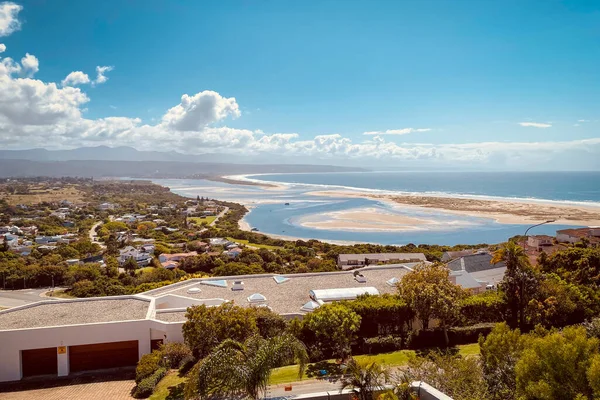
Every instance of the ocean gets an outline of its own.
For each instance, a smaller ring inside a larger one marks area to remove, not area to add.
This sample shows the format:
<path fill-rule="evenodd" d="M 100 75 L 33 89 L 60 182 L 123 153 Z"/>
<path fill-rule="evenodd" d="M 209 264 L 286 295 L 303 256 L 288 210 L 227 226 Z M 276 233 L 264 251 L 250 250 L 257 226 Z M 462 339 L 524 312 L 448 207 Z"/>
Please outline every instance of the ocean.
<path fill-rule="evenodd" d="M 453 172 L 362 172 L 358 173 L 326 173 L 249 175 L 242 179 L 282 184 L 282 189 L 265 189 L 259 186 L 237 185 L 201 180 L 154 180 L 159 184 L 170 187 L 173 192 L 190 197 L 202 196 L 244 203 L 251 209 L 244 220 L 251 226 L 266 234 L 295 238 L 323 240 L 333 242 L 364 242 L 386 244 L 438 244 L 443 245 L 493 243 L 503 242 L 513 236 L 524 233 L 529 224 L 501 224 L 491 219 L 451 214 L 430 210 L 405 209 L 372 199 L 313 196 L 309 192 L 341 189 L 384 193 L 437 195 L 447 197 L 466 197 L 502 200 L 524 199 L 538 201 L 540 205 L 556 203 L 596 205 L 600 207 L 600 173 L 594 172 L 509 172 L 505 173 L 493 172 L 486 173 L 474 172 L 461 173 Z M 304 222 L 325 220 L 335 213 L 367 209 L 400 216 L 436 220 L 436 224 L 410 227 L 405 231 L 388 231 L 380 229 L 335 229 L 313 228 L 305 226 Z M 571 225 L 551 224 L 532 229 L 529 234 L 555 234 L 556 230 L 575 227 Z"/>

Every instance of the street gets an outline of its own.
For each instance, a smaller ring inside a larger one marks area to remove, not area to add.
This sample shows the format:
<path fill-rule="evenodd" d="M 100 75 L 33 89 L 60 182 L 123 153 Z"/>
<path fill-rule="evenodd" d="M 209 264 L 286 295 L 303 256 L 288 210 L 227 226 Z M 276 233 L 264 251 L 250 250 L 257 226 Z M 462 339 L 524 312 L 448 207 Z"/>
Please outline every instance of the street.
<path fill-rule="evenodd" d="M 340 388 L 340 382 L 331 383 L 326 380 L 320 380 L 312 379 L 307 381 L 292 383 L 292 391 L 285 391 L 286 384 L 281 384 L 270 386 L 266 394 L 266 398 L 285 398 L 296 395 L 323 392 L 338 393 Z"/>
<path fill-rule="evenodd" d="M 17 290 L 0 290 L 0 307 L 5 308 L 10 308 L 20 306 L 27 304 L 44 300 L 51 300 L 54 298 L 46 297 L 40 297 L 40 294 L 46 292 L 52 288 L 46 287 L 48 288 L 25 289 Z"/>

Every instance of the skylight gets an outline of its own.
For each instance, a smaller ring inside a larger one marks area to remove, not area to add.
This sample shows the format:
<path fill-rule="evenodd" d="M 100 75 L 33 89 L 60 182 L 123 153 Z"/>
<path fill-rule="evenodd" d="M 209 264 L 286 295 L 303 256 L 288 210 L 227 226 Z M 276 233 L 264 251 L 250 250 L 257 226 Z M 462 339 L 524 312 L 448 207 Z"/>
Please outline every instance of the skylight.
<path fill-rule="evenodd" d="M 254 293 L 247 298 L 248 302 L 253 303 L 260 302 L 264 302 L 267 300 L 265 296 L 259 293 Z"/>
<path fill-rule="evenodd" d="M 225 280 L 205 280 L 207 281 L 202 281 L 199 283 L 212 286 L 227 288 L 227 281 Z"/>
<path fill-rule="evenodd" d="M 201 289 L 196 287 L 192 287 L 187 290 L 187 293 L 192 294 L 200 293 L 201 291 Z"/>
<path fill-rule="evenodd" d="M 311 300 L 303 305 L 301 309 L 302 311 L 309 312 L 313 311 L 320 307 L 320 305 L 316 302 Z"/>
<path fill-rule="evenodd" d="M 399 281 L 399 279 L 395 277 L 392 278 L 385 282 L 390 286 L 396 286 Z"/>
<path fill-rule="evenodd" d="M 290 280 L 291 279 L 283 276 L 273 276 L 273 278 L 277 284 L 280 284 L 286 282 Z"/>

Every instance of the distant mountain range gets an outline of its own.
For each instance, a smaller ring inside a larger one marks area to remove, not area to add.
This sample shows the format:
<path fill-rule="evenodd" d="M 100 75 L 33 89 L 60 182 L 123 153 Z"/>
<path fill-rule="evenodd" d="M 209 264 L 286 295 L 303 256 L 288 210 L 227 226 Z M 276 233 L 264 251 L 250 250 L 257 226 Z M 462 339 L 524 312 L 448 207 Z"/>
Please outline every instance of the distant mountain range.
<path fill-rule="evenodd" d="M 249 157 L 219 154 L 189 155 L 174 152 L 140 151 L 130 147 L 113 147 L 100 146 L 54 151 L 43 149 L 17 150 L 0 150 L 0 178 L 41 176 L 60 177 L 64 176 L 97 177 L 166 178 L 193 178 L 238 174 L 269 173 L 329 172 L 364 171 L 360 168 L 323 165 L 267 163 L 263 159 L 261 164 L 252 162 Z M 229 162 L 234 159 L 236 163 Z"/>

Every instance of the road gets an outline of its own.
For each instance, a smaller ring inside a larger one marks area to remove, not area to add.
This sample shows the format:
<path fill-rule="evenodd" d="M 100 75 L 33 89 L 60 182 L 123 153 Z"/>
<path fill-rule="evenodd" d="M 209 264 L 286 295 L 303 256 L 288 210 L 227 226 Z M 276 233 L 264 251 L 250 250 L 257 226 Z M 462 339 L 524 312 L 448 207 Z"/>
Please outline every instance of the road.
<path fill-rule="evenodd" d="M 296 395 L 314 393 L 322 392 L 339 393 L 340 385 L 339 381 L 331 384 L 329 381 L 312 379 L 307 381 L 292 383 L 292 391 L 285 391 L 286 384 L 282 384 L 270 386 L 267 392 L 266 398 L 284 398 Z"/>
<path fill-rule="evenodd" d="M 25 289 L 17 290 L 0 290 L 0 307 L 6 308 L 10 308 L 20 306 L 27 304 L 44 300 L 51 300 L 54 298 L 44 297 L 40 297 L 40 294 L 45 293 L 52 288 L 46 287 L 48 288 Z"/>
<path fill-rule="evenodd" d="M 106 247 L 104 244 L 94 239 L 96 236 L 96 231 L 97 227 L 98 227 L 104 223 L 101 221 L 99 221 L 91 227 L 88 234 L 90 242 L 97 244 L 103 249 L 107 248 Z"/>
<path fill-rule="evenodd" d="M 219 213 L 216 217 L 209 225 L 210 226 L 214 226 L 219 219 L 220 218 L 224 215 L 229 211 L 229 208 L 227 207 L 225 207 L 224 210 Z"/>

